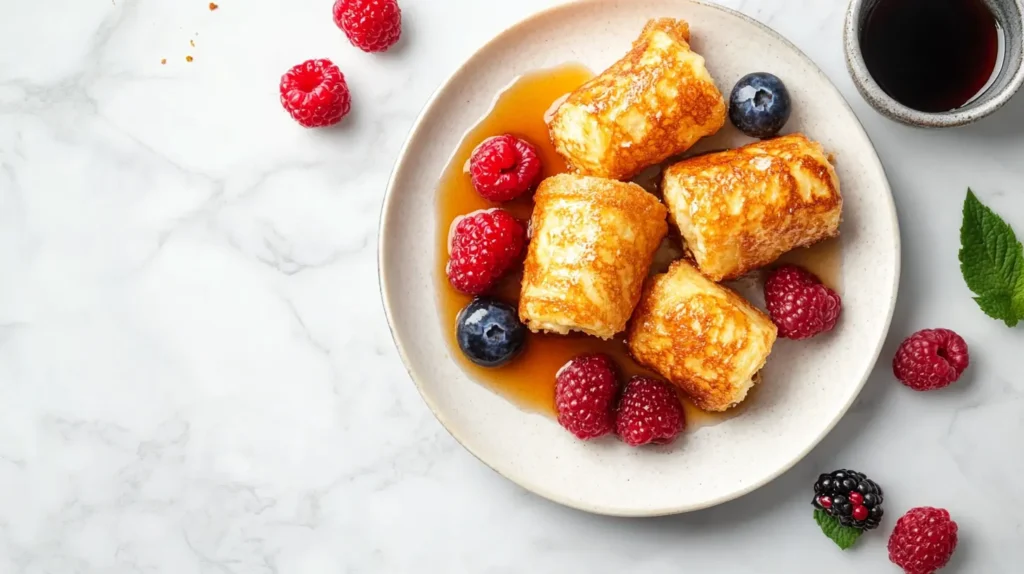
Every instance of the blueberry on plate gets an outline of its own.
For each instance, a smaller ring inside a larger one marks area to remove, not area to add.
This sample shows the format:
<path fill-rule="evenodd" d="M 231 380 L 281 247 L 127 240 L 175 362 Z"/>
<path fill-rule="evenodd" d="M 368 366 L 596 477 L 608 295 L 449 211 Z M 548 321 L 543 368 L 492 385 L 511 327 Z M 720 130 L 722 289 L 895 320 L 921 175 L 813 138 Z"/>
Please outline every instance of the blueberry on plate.
<path fill-rule="evenodd" d="M 512 306 L 489 298 L 477 298 L 468 304 L 459 314 L 456 320 L 456 336 L 458 344 L 464 355 L 476 364 L 487 367 L 495 367 L 503 365 L 513 359 L 524 347 L 527 332 L 526 328 L 519 320 L 517 310 Z"/>
<path fill-rule="evenodd" d="M 729 107 L 729 116 L 732 123 L 746 135 L 757 138 L 769 138 L 779 133 L 791 115 L 791 100 L 787 89 L 781 79 L 770 73 L 760 72 L 746 75 L 737 82 L 731 93 Z"/>

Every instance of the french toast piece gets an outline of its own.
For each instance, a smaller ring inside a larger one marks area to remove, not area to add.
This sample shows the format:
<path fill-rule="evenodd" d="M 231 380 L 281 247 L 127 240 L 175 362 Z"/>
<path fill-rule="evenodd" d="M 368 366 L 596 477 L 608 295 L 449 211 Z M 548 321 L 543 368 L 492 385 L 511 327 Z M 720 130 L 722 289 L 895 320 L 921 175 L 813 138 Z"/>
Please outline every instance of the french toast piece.
<path fill-rule="evenodd" d="M 697 407 L 707 411 L 724 411 L 742 402 L 759 377 L 759 372 L 767 360 L 777 336 L 777 328 L 767 316 L 731 290 L 709 280 L 688 262 L 680 260 L 672 264 L 667 273 L 655 277 L 648 284 L 628 328 L 626 341 L 631 355 L 640 363 L 654 370 L 679 387 L 691 398 Z"/>
<path fill-rule="evenodd" d="M 532 235 L 524 267 L 519 312 L 521 320 L 531 330 L 564 334 L 575 330 L 608 340 L 623 330 L 638 301 L 654 254 L 667 231 L 666 210 L 657 198 L 635 184 L 593 177 L 564 174 L 544 179 L 535 194 L 531 226 Z"/>
<path fill-rule="evenodd" d="M 672 220 L 678 227 L 701 272 L 715 281 L 732 279 L 772 262 L 787 251 L 812 244 L 838 235 L 843 201 L 838 176 L 821 146 L 799 133 L 758 142 L 736 149 L 694 157 L 675 164 L 665 170 L 662 191 Z"/>
<path fill-rule="evenodd" d="M 704 58 L 690 49 L 688 23 L 682 20 L 664 18 L 649 21 L 628 54 L 605 71 L 576 90 L 557 108 L 549 125 L 550 137 L 557 151 L 578 173 L 616 179 L 629 179 L 644 168 L 687 150 L 701 138 L 715 133 L 724 125 L 727 108 L 723 97 L 706 68 Z"/>

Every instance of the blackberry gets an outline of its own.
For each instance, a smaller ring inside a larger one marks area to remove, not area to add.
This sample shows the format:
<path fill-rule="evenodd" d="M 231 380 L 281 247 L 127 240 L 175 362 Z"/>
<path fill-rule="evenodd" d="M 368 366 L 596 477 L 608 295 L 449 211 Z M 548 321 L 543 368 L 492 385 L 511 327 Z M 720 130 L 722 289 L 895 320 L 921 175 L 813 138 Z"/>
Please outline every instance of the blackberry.
<path fill-rule="evenodd" d="M 870 530 L 878 527 L 884 512 L 883 507 L 883 491 L 881 487 L 862 473 L 846 469 L 820 475 L 814 486 L 815 495 L 812 503 L 815 508 L 820 509 L 839 520 L 842 525 L 862 530 Z"/>

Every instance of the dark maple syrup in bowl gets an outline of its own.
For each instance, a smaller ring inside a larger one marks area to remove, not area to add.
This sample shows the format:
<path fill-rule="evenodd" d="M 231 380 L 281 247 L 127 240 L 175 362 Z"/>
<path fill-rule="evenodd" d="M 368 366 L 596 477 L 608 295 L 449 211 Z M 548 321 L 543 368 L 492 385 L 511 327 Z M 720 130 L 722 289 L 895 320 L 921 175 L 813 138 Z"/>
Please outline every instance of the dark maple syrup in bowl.
<path fill-rule="evenodd" d="M 529 333 L 522 353 L 511 362 L 499 368 L 486 368 L 474 364 L 463 356 L 455 340 L 456 316 L 473 298 L 455 290 L 448 282 L 445 270 L 448 259 L 448 231 L 453 220 L 472 211 L 500 206 L 524 222 L 530 219 L 533 205 L 530 197 L 495 205 L 477 194 L 465 169 L 472 151 L 487 138 L 508 133 L 527 139 L 536 147 L 543 164 L 543 178 L 565 172 L 567 167 L 550 142 L 545 116 L 553 104 L 591 78 L 593 74 L 583 66 L 571 64 L 523 75 L 499 95 L 491 111 L 465 135 L 439 181 L 437 206 L 436 285 L 439 292 L 439 313 L 451 355 L 474 380 L 487 386 L 522 408 L 551 416 L 555 415 L 554 392 L 556 372 L 573 357 L 586 353 L 606 353 L 617 364 L 621 382 L 636 374 L 658 375 L 638 364 L 630 357 L 622 339 L 607 341 L 580 334 L 561 335 Z M 788 254 L 781 260 L 802 265 L 818 275 L 836 289 L 840 280 L 839 240 L 829 240 L 811 248 Z M 738 415 L 756 398 L 757 385 L 742 404 L 724 413 L 707 413 L 695 407 L 680 393 L 686 414 L 688 430 L 721 422 Z M 521 271 L 507 276 L 486 295 L 514 305 L 519 302 Z M 652 175 L 652 180 L 647 187 L 655 188 Z"/>
<path fill-rule="evenodd" d="M 933 113 L 949 111 L 962 107 L 982 92 L 995 72 L 998 60 L 1000 31 L 995 17 L 984 0 L 876 0 L 867 11 L 861 29 L 860 37 L 861 49 L 867 69 L 884 92 L 902 104 L 919 111 Z"/>

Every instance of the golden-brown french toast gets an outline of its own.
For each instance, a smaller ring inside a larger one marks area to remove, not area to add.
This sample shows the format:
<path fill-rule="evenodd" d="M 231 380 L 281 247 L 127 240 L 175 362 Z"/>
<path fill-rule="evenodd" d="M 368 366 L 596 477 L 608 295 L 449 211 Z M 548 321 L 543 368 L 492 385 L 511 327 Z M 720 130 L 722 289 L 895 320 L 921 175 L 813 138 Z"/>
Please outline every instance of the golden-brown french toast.
<path fill-rule="evenodd" d="M 628 329 L 626 342 L 632 356 L 640 363 L 656 371 L 683 390 L 699 408 L 709 411 L 723 411 L 740 403 L 754 384 L 771 351 L 777 336 L 777 329 L 768 317 L 730 289 L 711 281 L 686 261 L 676 261 L 665 274 L 656 276 L 648 283 Z"/>
<path fill-rule="evenodd" d="M 735 278 L 774 261 L 785 252 L 838 235 L 843 202 L 838 177 L 821 145 L 799 133 L 758 142 L 736 149 L 694 157 L 675 164 L 665 170 L 662 191 L 672 220 L 677 226 L 701 272 L 716 281 Z"/>
<path fill-rule="evenodd" d="M 682 20 L 663 18 L 649 21 L 627 55 L 605 71 L 576 90 L 556 109 L 549 127 L 552 143 L 571 168 L 580 173 L 615 179 L 628 179 L 643 169 L 689 149 L 701 138 L 715 133 L 724 125 L 726 114 L 725 101 L 706 68 L 704 58 L 690 49 L 688 23 Z"/>
<path fill-rule="evenodd" d="M 531 222 L 532 235 L 525 262 L 519 310 L 521 319 L 531 330 L 565 334 L 571 331 L 579 331 L 608 340 L 623 330 L 638 301 L 655 251 L 667 232 L 666 209 L 656 198 L 635 184 L 600 178 L 562 173 L 542 181 L 534 197 L 535 204 Z"/>

